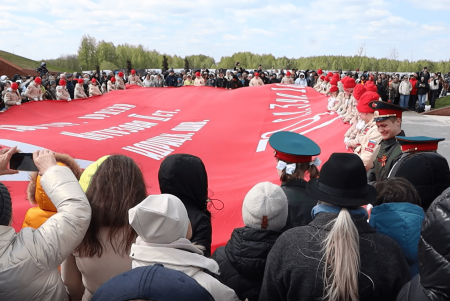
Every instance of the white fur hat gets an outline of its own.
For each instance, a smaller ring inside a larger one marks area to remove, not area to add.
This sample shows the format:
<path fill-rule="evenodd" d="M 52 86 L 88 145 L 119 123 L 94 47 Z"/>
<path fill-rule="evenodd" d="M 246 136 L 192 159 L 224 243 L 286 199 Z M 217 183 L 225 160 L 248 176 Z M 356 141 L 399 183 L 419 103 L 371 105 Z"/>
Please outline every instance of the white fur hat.
<path fill-rule="evenodd" d="M 242 210 L 243 221 L 246 226 L 257 229 L 266 229 L 280 231 L 285 227 L 288 214 L 288 203 L 287 198 L 281 187 L 269 182 L 263 182 L 254 186 L 247 194 L 244 199 Z"/>
<path fill-rule="evenodd" d="M 162 244 L 169 244 L 176 241 L 181 238 L 186 238 L 189 226 L 189 220 L 186 208 L 178 197 L 168 194 L 161 194 L 159 195 L 151 195 L 134 207 L 129 210 L 129 222 L 141 239 L 149 243 Z"/>

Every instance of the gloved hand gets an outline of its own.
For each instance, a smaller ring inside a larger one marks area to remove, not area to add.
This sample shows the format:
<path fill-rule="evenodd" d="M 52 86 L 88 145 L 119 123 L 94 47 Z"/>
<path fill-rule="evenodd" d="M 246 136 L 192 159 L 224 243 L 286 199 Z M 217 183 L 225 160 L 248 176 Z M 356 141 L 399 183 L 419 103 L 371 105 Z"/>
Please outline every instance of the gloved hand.
<path fill-rule="evenodd" d="M 345 137 L 344 142 L 346 145 L 347 143 L 350 139 L 349 137 Z"/>
<path fill-rule="evenodd" d="M 69 99 L 66 101 L 70 102 L 71 100 L 71 98 L 67 98 Z"/>
<path fill-rule="evenodd" d="M 15 104 L 17 105 L 21 105 L 21 102 L 16 102 Z"/>
<path fill-rule="evenodd" d="M 44 98 L 40 97 L 39 101 L 42 101 L 43 99 Z"/>
<path fill-rule="evenodd" d="M 38 98 L 34 98 L 34 101 L 38 101 Z"/>

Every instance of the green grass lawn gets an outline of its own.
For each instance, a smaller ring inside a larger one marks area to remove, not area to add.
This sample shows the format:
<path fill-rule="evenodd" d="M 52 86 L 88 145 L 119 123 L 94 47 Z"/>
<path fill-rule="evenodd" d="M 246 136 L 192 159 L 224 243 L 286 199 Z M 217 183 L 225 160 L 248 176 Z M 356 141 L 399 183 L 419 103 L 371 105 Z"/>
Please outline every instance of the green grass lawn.
<path fill-rule="evenodd" d="M 437 109 L 450 106 L 450 95 L 447 96 L 442 98 L 437 99 L 435 105 L 435 109 Z M 428 102 L 427 103 L 428 105 Z"/>
<path fill-rule="evenodd" d="M 2 51 L 0 49 L 0 57 L 1 57 L 17 65 L 22 68 L 31 69 L 35 69 L 39 66 L 41 62 L 39 61 L 34 61 L 8 52 Z M 71 70 L 54 66 L 47 64 L 47 68 L 49 71 L 70 72 L 74 72 L 74 70 Z"/>

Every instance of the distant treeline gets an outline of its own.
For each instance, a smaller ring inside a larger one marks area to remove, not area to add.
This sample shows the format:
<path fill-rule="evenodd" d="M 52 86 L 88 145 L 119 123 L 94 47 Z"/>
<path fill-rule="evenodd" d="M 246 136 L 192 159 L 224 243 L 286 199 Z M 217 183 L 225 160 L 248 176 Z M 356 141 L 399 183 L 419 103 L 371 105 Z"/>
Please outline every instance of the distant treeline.
<path fill-rule="evenodd" d="M 63 55 L 57 59 L 46 60 L 51 64 L 59 67 L 74 70 L 94 70 L 98 68 L 102 70 L 110 70 L 132 68 L 155 69 L 163 68 L 210 69 L 223 68 L 232 69 L 238 61 L 243 68 L 252 70 L 261 65 L 263 69 L 298 69 L 303 70 L 310 69 L 338 70 L 336 69 L 348 70 L 398 72 L 420 71 L 426 65 L 432 73 L 436 71 L 446 72 L 450 71 L 450 61 L 434 61 L 422 60 L 418 61 L 400 60 L 385 58 L 380 59 L 366 56 L 320 56 L 293 58 L 281 57 L 277 58 L 270 54 L 256 54 L 249 52 L 239 52 L 229 56 L 222 57 L 220 61 L 216 63 L 213 57 L 202 55 L 191 55 L 184 58 L 160 53 L 155 50 L 149 50 L 140 45 L 121 44 L 116 46 L 111 42 L 101 41 L 97 42 L 95 38 L 85 34 L 82 38 L 77 54 L 71 55 Z"/>

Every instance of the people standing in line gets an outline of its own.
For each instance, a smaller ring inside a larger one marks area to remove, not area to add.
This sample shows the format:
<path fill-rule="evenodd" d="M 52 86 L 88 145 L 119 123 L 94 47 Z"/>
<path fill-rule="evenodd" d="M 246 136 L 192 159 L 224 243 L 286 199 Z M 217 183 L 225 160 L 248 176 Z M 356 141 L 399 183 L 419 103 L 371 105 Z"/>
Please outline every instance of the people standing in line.
<path fill-rule="evenodd" d="M 204 247 L 204 257 L 211 257 L 212 228 L 211 221 L 211 214 L 207 207 L 207 203 L 210 202 L 208 195 L 208 178 L 205 166 L 202 160 L 198 157 L 187 154 L 177 154 L 167 156 L 161 164 L 158 174 L 159 187 L 162 194 L 171 194 L 179 198 L 186 207 L 192 227 L 192 236 L 191 241 L 196 244 Z"/>
<path fill-rule="evenodd" d="M 92 217 L 91 222 L 83 239 L 73 252 L 64 262 L 61 269 L 62 277 L 68 293 L 73 300 L 88 301 L 99 287 L 113 277 L 127 271 L 132 268 L 130 256 L 131 246 L 137 235 L 128 222 L 128 211 L 136 205 L 147 196 L 146 186 L 141 171 L 137 165 L 131 158 L 122 155 L 104 156 L 90 165 L 83 173 L 79 182 L 86 194 L 92 209 Z"/>
<path fill-rule="evenodd" d="M 396 136 L 405 136 L 405 134 L 401 128 L 402 120 L 402 113 L 408 110 L 390 103 L 377 101 L 369 102 L 369 106 L 374 110 L 374 120 L 382 137 L 378 154 L 374 160 L 372 169 L 369 170 L 367 176 L 369 182 L 379 181 L 387 178 L 391 170 L 395 164 L 401 157 L 402 153 L 400 145 L 396 140 Z"/>
<path fill-rule="evenodd" d="M 420 80 L 417 81 L 416 85 L 417 89 L 418 101 L 419 105 L 417 111 L 420 113 L 425 111 L 425 104 L 429 90 L 429 84 L 426 80 L 425 77 L 421 77 Z"/>
<path fill-rule="evenodd" d="M 411 278 L 409 267 L 402 250 L 396 242 L 385 235 L 379 234 L 367 223 L 368 215 L 364 206 L 375 201 L 377 194 L 376 189 L 367 183 L 365 177 L 366 171 L 361 159 L 354 154 L 342 153 L 334 153 L 322 167 L 320 177 L 309 181 L 307 187 L 310 194 L 320 200 L 319 204 L 312 209 L 313 220 L 309 225 L 288 230 L 281 235 L 272 248 L 267 259 L 266 268 L 259 301 L 346 300 L 394 300 L 401 289 Z"/>
<path fill-rule="evenodd" d="M 412 88 L 410 95 L 408 106 L 408 109 L 412 111 L 416 111 L 416 103 L 418 99 L 417 90 L 417 79 L 414 73 L 410 75 L 410 81 Z"/>
<path fill-rule="evenodd" d="M 430 79 L 430 81 L 429 85 L 431 93 L 430 94 L 429 104 L 430 104 L 432 109 L 435 108 L 435 104 L 437 99 L 439 95 L 439 87 L 440 85 L 438 77 L 435 73 Z"/>
<path fill-rule="evenodd" d="M 400 84 L 399 87 L 400 100 L 399 105 L 400 106 L 408 109 L 409 105 L 409 100 L 411 92 L 413 88 L 408 76 L 406 75 L 404 75 L 403 79 Z"/>
<path fill-rule="evenodd" d="M 226 245 L 217 249 L 214 253 L 212 257 L 219 265 L 220 271 L 219 279 L 226 285 L 235 291 L 240 300 L 258 301 L 262 283 L 268 254 L 278 238 L 286 224 L 288 213 L 288 202 L 286 196 L 280 187 L 270 182 L 264 182 L 256 185 L 246 194 L 242 206 L 242 216 L 245 227 L 234 229 L 229 240 Z"/>
<path fill-rule="evenodd" d="M 269 144 L 275 151 L 275 157 L 277 161 L 277 171 L 281 181 L 281 187 L 286 195 L 288 202 L 288 215 L 285 230 L 300 226 L 304 226 L 308 224 L 312 221 L 311 212 L 312 208 L 317 205 L 318 200 L 310 195 L 306 190 L 307 182 L 305 179 L 307 175 L 311 179 L 317 178 L 319 175 L 318 165 L 322 162 L 317 157 L 313 160 L 312 156 L 318 156 L 321 152 L 320 147 L 312 140 L 300 134 L 292 132 L 282 132 L 273 133 L 269 140 Z"/>

